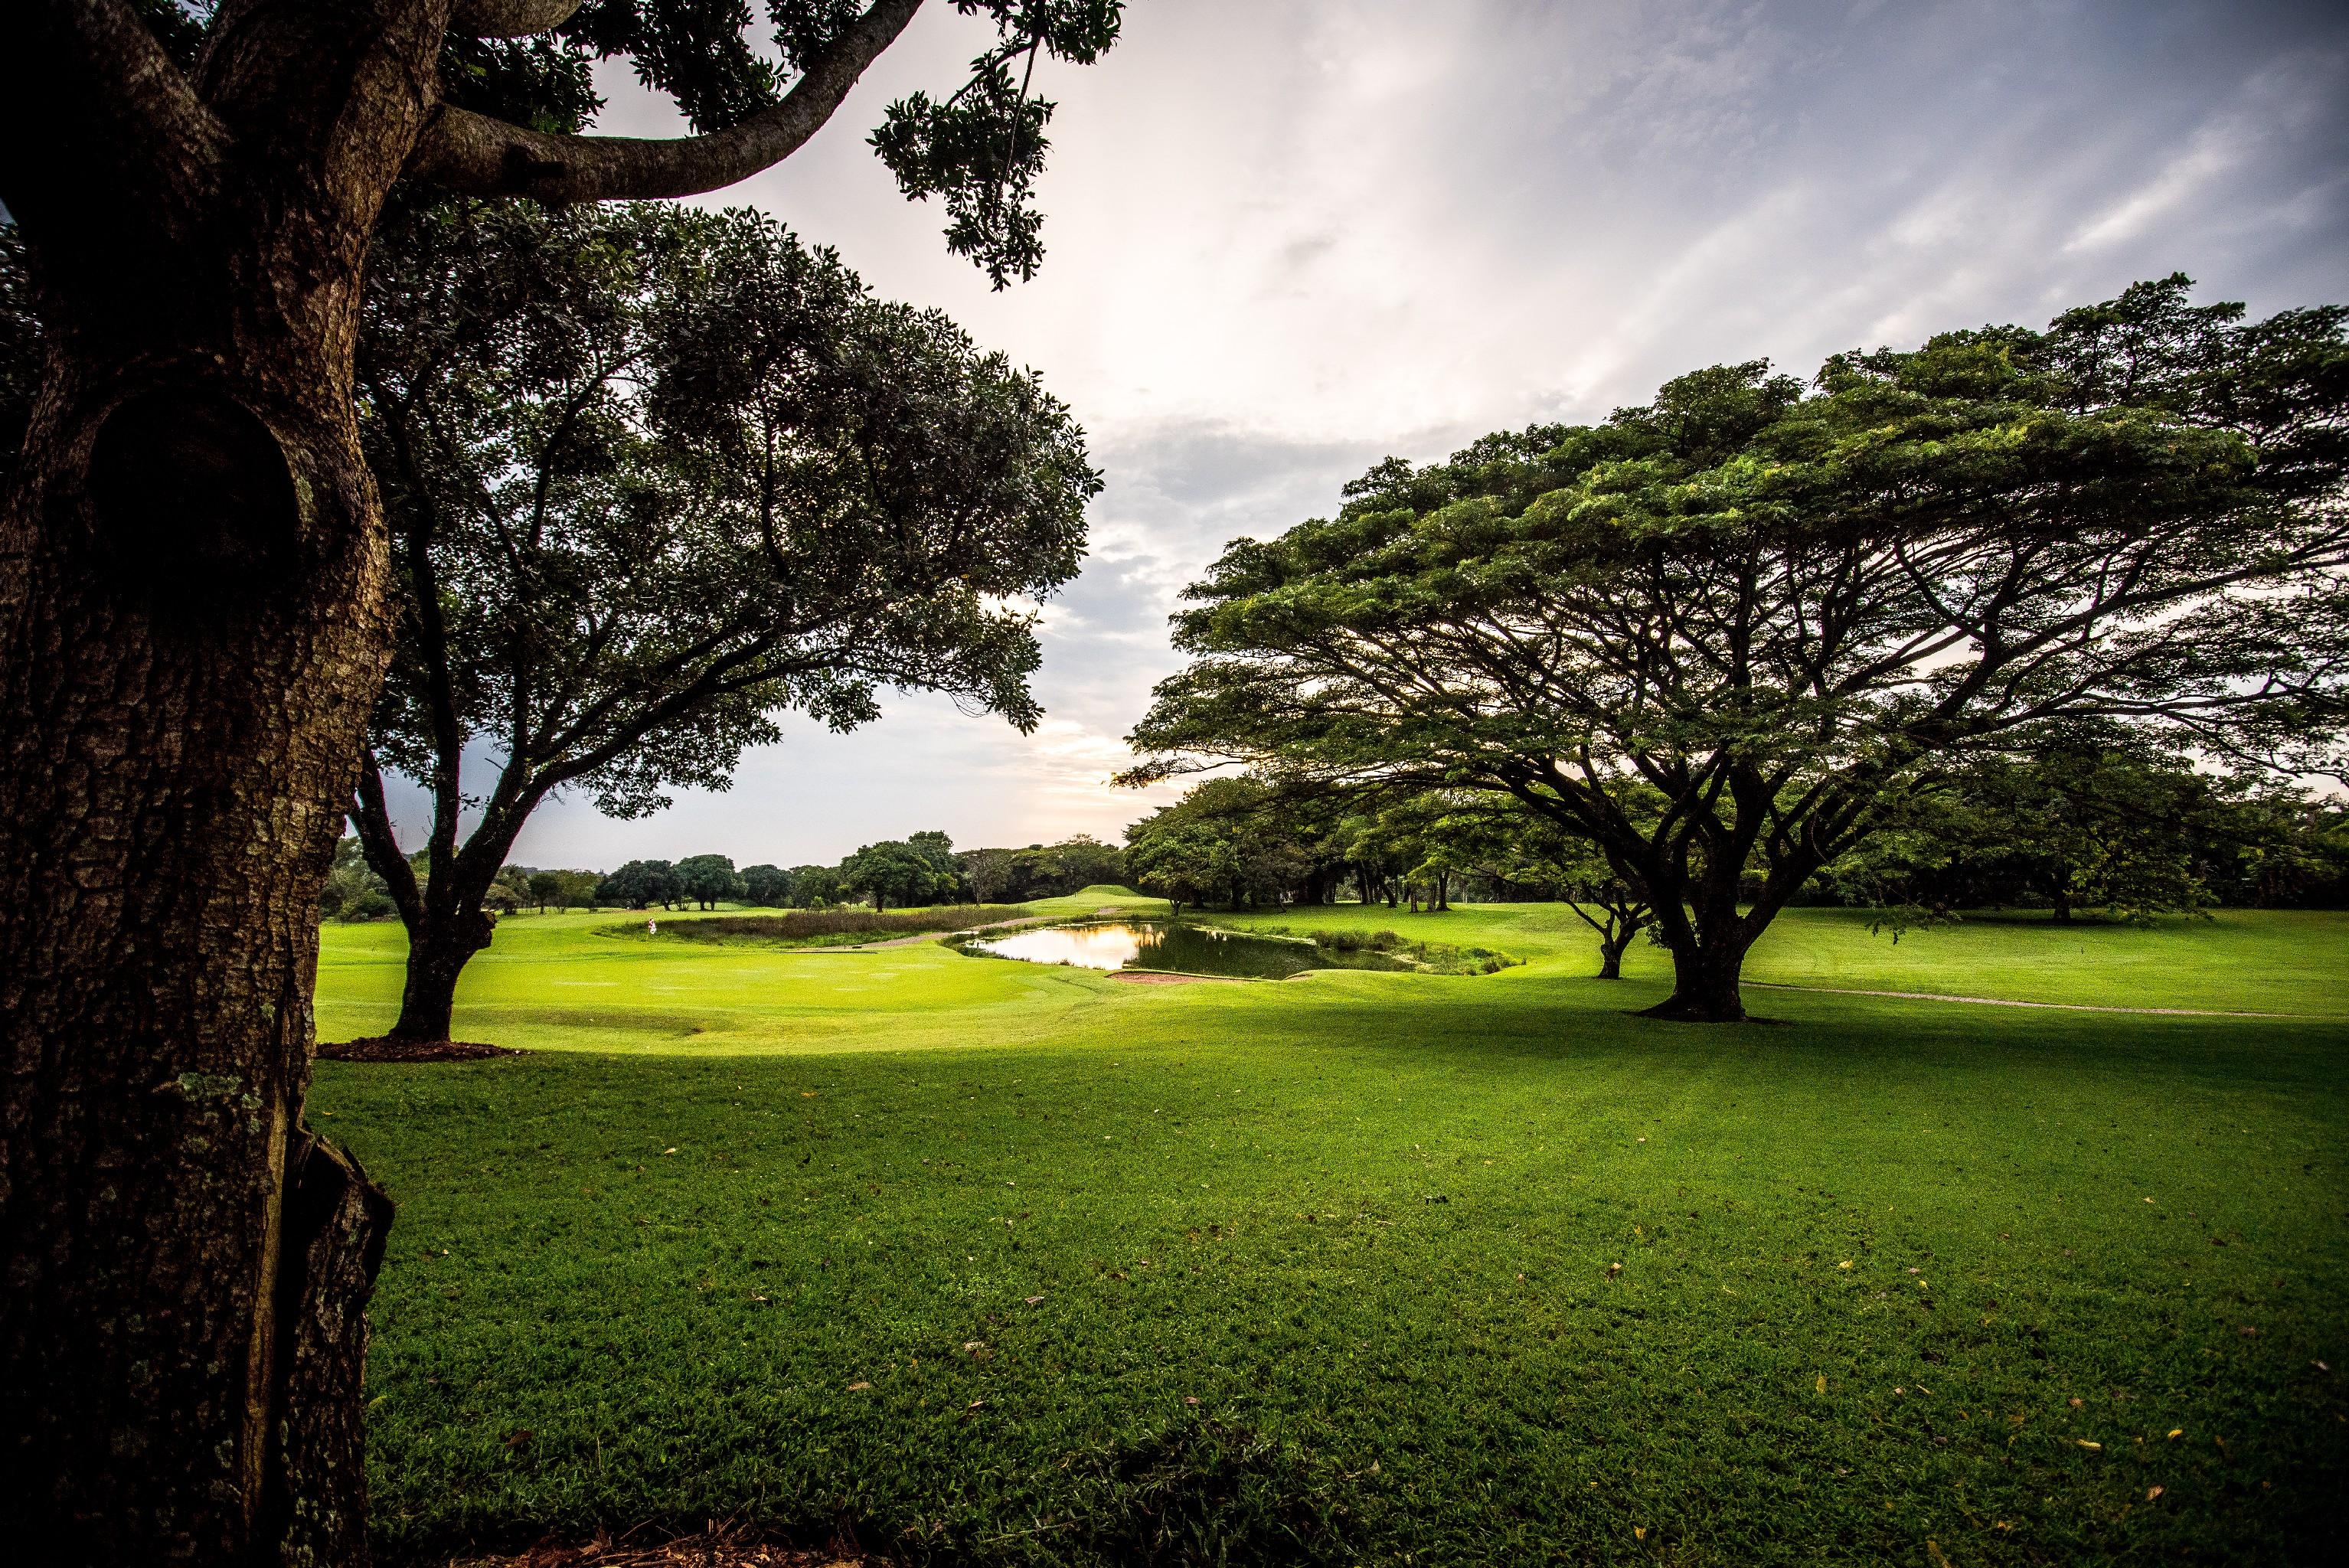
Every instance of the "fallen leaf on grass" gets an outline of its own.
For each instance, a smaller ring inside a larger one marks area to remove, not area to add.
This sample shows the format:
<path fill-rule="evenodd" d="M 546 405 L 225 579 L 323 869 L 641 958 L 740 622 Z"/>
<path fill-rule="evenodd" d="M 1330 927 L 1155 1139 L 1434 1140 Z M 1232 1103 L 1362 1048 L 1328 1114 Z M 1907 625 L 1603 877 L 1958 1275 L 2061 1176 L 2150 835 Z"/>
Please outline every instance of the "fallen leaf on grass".
<path fill-rule="evenodd" d="M 802 1098 L 817 1098 L 817 1091 L 801 1091 Z"/>
<path fill-rule="evenodd" d="M 1647 1531 L 1645 1527 L 1635 1527 L 1635 1540 L 1644 1540 Z"/>
<path fill-rule="evenodd" d="M 871 1389 L 873 1386 L 869 1381 L 860 1380 L 847 1385 L 845 1391 L 853 1392 Z"/>
<path fill-rule="evenodd" d="M 508 1449 L 517 1450 L 527 1446 L 534 1436 L 533 1430 L 527 1429 L 517 1429 L 507 1435 L 503 1441 Z"/>
<path fill-rule="evenodd" d="M 2101 1451 L 2103 1445 L 2099 1442 L 2085 1439 L 2077 1439 L 2078 1446 L 2089 1451 Z"/>
<path fill-rule="evenodd" d="M 661 1152 L 664 1156 L 674 1155 L 678 1153 L 678 1150 L 675 1147 L 664 1149 Z"/>
<path fill-rule="evenodd" d="M 2150 1501 L 2157 1500 L 2164 1494 L 2165 1488 L 2159 1485 L 2155 1485 L 2148 1488 L 2146 1496 L 2146 1501 Z"/>
<path fill-rule="evenodd" d="M 987 1402 L 983 1398 L 970 1401 L 967 1407 L 967 1410 L 977 1410 L 985 1407 Z"/>
<path fill-rule="evenodd" d="M 2332 1369 L 2327 1363 L 2322 1360 L 2312 1360 L 2311 1365 L 2321 1373 L 2329 1375 Z"/>
<path fill-rule="evenodd" d="M 1185 1405 L 1195 1408 L 1200 1404 L 1200 1400 L 1195 1397 L 1185 1396 L 1184 1400 Z"/>
<path fill-rule="evenodd" d="M 2169 1439 L 2174 1439 L 2183 1435 L 2183 1429 L 2173 1429 L 2167 1435 Z"/>
<path fill-rule="evenodd" d="M 1849 1260 L 1845 1260 L 1838 1263 L 1837 1266 L 1840 1269 L 1848 1270 L 1854 1267 L 1853 1263 Z"/>
<path fill-rule="evenodd" d="M 1040 1294 L 1024 1298 L 1024 1305 L 1037 1305 L 1043 1301 L 1046 1297 Z"/>
<path fill-rule="evenodd" d="M 1605 1272 L 1606 1277 L 1611 1278 L 1619 1275 L 1621 1271 L 1622 1265 L 1619 1263 L 1609 1263 Z"/>
<path fill-rule="evenodd" d="M 1827 1380 L 1823 1373 L 1816 1377 L 1816 1391 L 1822 1394 L 1826 1393 L 1827 1389 Z"/>
<path fill-rule="evenodd" d="M 2069 1407 L 2078 1408 L 2084 1407 L 2084 1400 L 2078 1397 L 2073 1397 L 2068 1401 Z"/>

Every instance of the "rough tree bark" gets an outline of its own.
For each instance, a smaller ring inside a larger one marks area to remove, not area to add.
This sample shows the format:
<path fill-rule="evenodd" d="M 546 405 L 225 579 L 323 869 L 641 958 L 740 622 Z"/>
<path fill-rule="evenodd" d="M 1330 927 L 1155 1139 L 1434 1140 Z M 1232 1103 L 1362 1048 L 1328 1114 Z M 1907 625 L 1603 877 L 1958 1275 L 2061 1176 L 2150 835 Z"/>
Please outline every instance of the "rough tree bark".
<path fill-rule="evenodd" d="M 360 740 L 389 650 L 385 533 L 350 409 L 361 269 L 385 194 L 435 126 L 437 64 L 450 0 L 223 0 L 192 75 L 174 67 L 122 0 L 14 0 L 0 8 L 0 194 L 28 242 L 49 364 L 10 492 L 0 502 L 0 1538 L 26 1563 L 359 1564 L 367 1558 L 360 1385 L 369 1293 L 390 1211 L 354 1162 L 303 1128 L 316 942 L 313 906 L 355 779 Z M 877 5 L 796 111 L 766 123 L 753 150 L 773 161 L 814 127 L 919 3 Z M 480 0 L 483 15 L 525 26 L 533 0 Z M 710 186 L 736 177 L 740 137 L 701 171 Z"/>
<path fill-rule="evenodd" d="M 0 1243 L 9 1271 L 0 1300 L 0 1505 L 10 1539 L 43 1562 L 364 1561 L 358 1395 L 367 1299 L 388 1207 L 355 1166 L 302 1129 L 316 937 L 311 915 L 387 650 L 384 543 L 349 403 L 351 348 L 367 234 L 428 106 L 381 83 L 430 79 L 440 14 L 231 5 L 199 77 L 184 78 L 122 7 L 26 5 L 7 24 L 19 67 L 4 194 L 30 238 L 50 363 L 0 527 Z M 297 80 L 278 68 L 295 52 L 308 63 Z"/>

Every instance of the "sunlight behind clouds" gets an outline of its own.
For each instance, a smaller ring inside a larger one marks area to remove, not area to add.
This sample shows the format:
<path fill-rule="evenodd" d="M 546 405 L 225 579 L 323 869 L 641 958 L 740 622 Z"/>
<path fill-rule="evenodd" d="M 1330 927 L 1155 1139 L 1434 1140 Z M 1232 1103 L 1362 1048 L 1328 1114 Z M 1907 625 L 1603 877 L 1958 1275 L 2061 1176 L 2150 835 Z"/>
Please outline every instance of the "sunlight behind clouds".
<path fill-rule="evenodd" d="M 793 723 L 786 744 L 748 760 L 730 795 L 686 797 L 660 818 L 611 824 L 581 800 L 546 809 L 516 857 L 590 864 L 714 847 L 742 860 L 830 860 L 868 840 L 942 826 L 965 846 L 1110 830 L 1154 804 L 1105 789 L 1152 682 L 1177 667 L 1164 630 L 1177 593 L 1232 536 L 1268 533 L 1336 507 L 1340 485 L 1387 453 L 1434 459 L 1488 429 L 1600 416 L 1698 365 L 1766 357 L 1806 376 L 1826 354 L 1993 321 L 2030 322 L 2178 269 L 2261 312 L 2349 294 L 2349 26 L 2334 5 L 1997 0 L 1965 5 L 1597 0 L 1590 4 L 1134 0 L 1124 41 L 1096 67 L 1039 70 L 1039 88 L 1056 98 L 1042 273 L 999 294 L 939 242 L 940 211 L 903 201 L 864 141 L 889 98 L 955 80 L 979 35 L 948 7 L 933 4 L 800 156 L 709 203 L 757 202 L 855 267 L 879 294 L 946 309 L 980 342 L 1036 367 L 1086 426 L 1105 476 L 1087 573 L 1045 611 L 1040 692 L 1052 717 L 1034 738 L 911 696 L 848 738 Z M 606 129 L 666 134 L 674 117 L 608 72 Z"/>

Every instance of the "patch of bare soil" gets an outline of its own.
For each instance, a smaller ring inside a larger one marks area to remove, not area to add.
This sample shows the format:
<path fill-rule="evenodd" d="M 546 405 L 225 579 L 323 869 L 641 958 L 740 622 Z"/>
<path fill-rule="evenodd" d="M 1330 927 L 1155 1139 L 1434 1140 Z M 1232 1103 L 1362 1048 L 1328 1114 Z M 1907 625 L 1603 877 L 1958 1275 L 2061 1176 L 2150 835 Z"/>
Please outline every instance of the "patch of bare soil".
<path fill-rule="evenodd" d="M 434 1041 L 398 1040 L 388 1037 L 373 1037 L 336 1043 L 321 1043 L 316 1053 L 318 1058 L 336 1061 L 410 1063 L 471 1060 L 523 1054 L 518 1050 L 481 1042 L 447 1040 Z"/>
<path fill-rule="evenodd" d="M 654 1542 L 601 1535 L 585 1543 L 547 1541 L 517 1555 L 462 1555 L 450 1561 L 448 1568 L 865 1568 L 870 1560 L 854 1552 L 836 1549 L 811 1550 L 771 1544 L 721 1524 L 698 1533 Z"/>
<path fill-rule="evenodd" d="M 1886 990 L 1866 990 L 1763 982 L 1746 982 L 1753 986 L 1823 994 L 1930 1001 L 1980 1006 L 2152 1016 L 2283 1018 L 2301 1015 L 2171 1007 L 2137 1007 L 2104 1005 L 2027 1001 L 1976 995 Z"/>

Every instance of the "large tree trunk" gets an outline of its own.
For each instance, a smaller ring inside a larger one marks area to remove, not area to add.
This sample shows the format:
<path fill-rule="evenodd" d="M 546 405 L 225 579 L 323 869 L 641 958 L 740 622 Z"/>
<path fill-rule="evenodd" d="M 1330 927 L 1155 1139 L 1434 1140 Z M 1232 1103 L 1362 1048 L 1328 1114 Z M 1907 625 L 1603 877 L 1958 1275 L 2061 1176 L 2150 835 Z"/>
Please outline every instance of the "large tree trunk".
<path fill-rule="evenodd" d="M 316 947 L 315 910 L 388 651 L 385 541 L 352 417 L 349 371 L 367 232 L 419 120 L 441 27 L 438 14 L 386 24 L 367 8 L 224 6 L 198 100 L 119 5 L 8 6 L 21 70 L 4 124 L 21 149 L 28 115 L 57 121 L 37 162 L 12 161 L 7 198 L 30 243 L 49 364 L 11 490 L 0 505 L 0 1536 L 25 1562 L 361 1563 L 367 1559 L 360 1391 L 367 1298 L 390 1208 L 355 1165 L 304 1130 Z M 271 73 L 292 47 L 316 57 L 293 87 Z"/>
<path fill-rule="evenodd" d="M 1651 866 L 1643 882 L 1655 928 L 1674 959 L 1674 990 L 1664 1002 L 1643 1011 L 1643 1016 L 1688 1022 L 1733 1023 L 1745 1020 L 1740 990 L 1743 960 L 1754 940 L 1775 914 L 1783 892 L 1757 906 L 1750 917 L 1742 915 L 1737 905 L 1738 872 L 1744 861 L 1723 856 L 1723 866 L 1704 869 L 1697 878 L 1677 883 L 1670 865 Z"/>
<path fill-rule="evenodd" d="M 1745 1018 L 1740 987 L 1744 944 L 1732 942 L 1673 945 L 1674 991 L 1665 1002 L 1644 1011 L 1642 1016 L 1669 1020 L 1713 1023 L 1744 1022 Z"/>
<path fill-rule="evenodd" d="M 391 1038 L 414 1041 L 444 1041 L 450 1038 L 455 991 L 469 958 L 492 944 L 495 920 L 475 903 L 456 909 L 429 911 L 422 923 L 409 932 L 410 946 L 400 1013 L 390 1032 Z"/>
<path fill-rule="evenodd" d="M 398 843 L 377 761 L 371 749 L 363 756 L 351 820 L 359 834 L 367 862 L 386 884 L 403 921 L 410 943 L 400 1013 L 389 1034 L 395 1040 L 441 1041 L 450 1038 L 455 990 L 468 960 L 492 942 L 495 920 L 481 907 L 487 890 L 527 814 L 502 811 L 496 803 L 460 854 L 454 844 L 462 801 L 452 756 L 444 775 L 433 780 L 437 809 L 429 843 L 430 874 L 421 885 Z"/>
<path fill-rule="evenodd" d="M 383 549 L 347 407 L 316 342 L 285 329 L 265 342 L 229 334 L 221 363 L 140 353 L 88 334 L 60 343 L 5 516 L 0 584 L 0 1014 L 6 1078 L 0 1129 L 0 1240 L 10 1274 L 0 1298 L 0 1527 L 36 1560 L 112 1562 L 364 1560 L 364 1478 L 357 1463 L 364 1305 L 388 1206 L 303 1130 L 316 937 L 314 912 L 383 660 Z M 334 1171 L 339 1196 L 312 1187 L 312 1170 Z"/>

